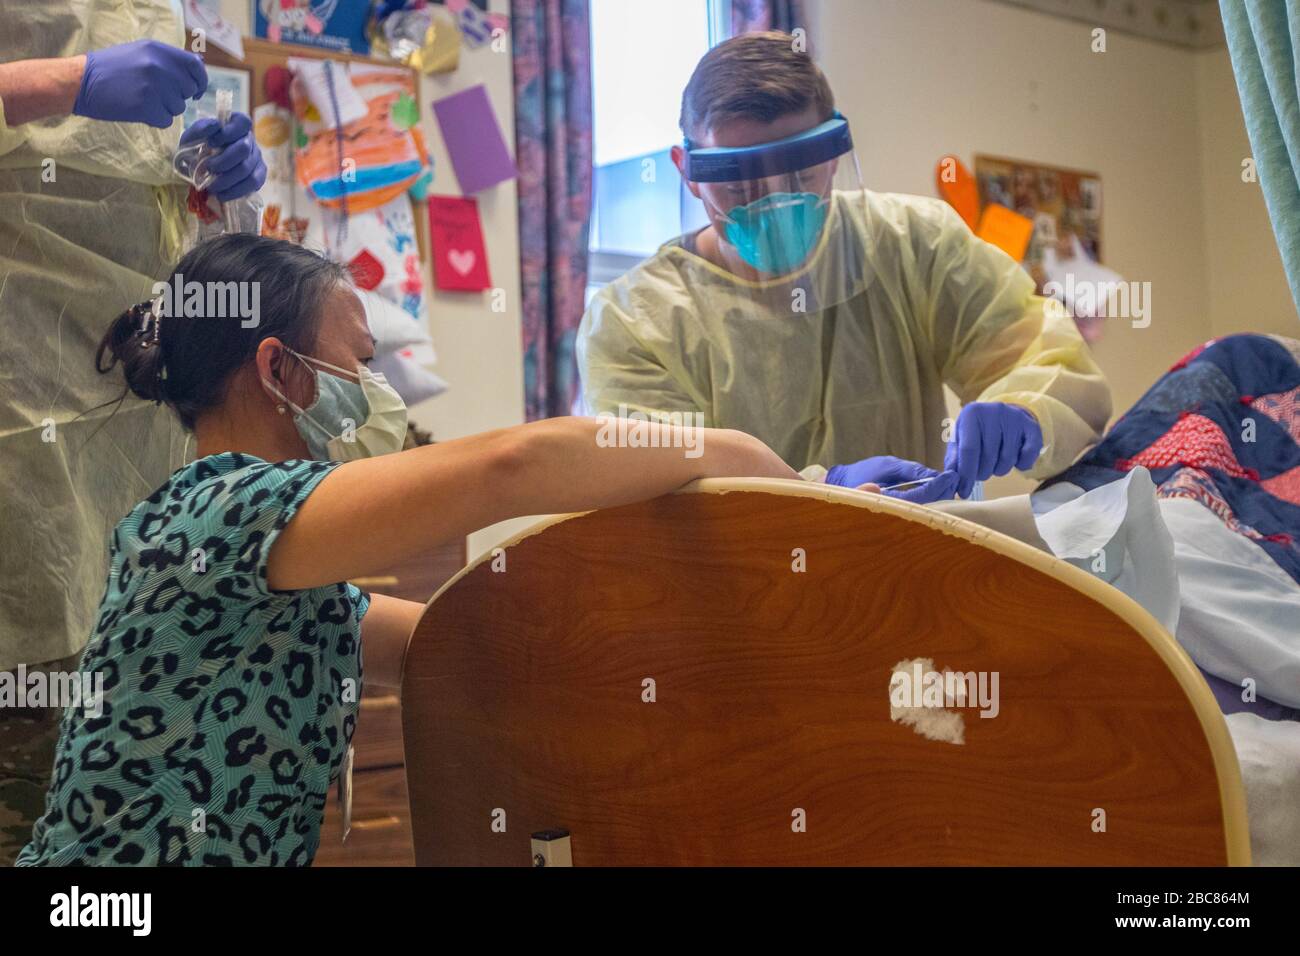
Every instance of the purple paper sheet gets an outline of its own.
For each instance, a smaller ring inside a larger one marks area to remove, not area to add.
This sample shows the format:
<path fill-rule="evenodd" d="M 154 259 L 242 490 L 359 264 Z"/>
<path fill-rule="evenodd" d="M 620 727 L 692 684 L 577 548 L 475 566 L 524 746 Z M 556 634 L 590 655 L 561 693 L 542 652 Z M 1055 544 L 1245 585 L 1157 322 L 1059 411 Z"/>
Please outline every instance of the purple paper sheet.
<path fill-rule="evenodd" d="M 434 102 L 433 109 L 463 195 L 469 196 L 502 182 L 516 177 L 517 171 L 502 134 L 484 85 L 480 84 Z"/>

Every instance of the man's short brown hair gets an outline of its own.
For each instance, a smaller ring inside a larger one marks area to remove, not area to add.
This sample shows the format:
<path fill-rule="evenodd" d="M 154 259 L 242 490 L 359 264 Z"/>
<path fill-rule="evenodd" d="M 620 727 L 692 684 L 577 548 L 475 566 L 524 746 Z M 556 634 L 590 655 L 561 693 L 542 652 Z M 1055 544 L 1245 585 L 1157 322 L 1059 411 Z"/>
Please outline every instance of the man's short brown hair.
<path fill-rule="evenodd" d="M 807 54 L 796 50 L 796 37 L 782 32 L 761 32 L 740 35 L 727 40 L 710 50 L 698 63 L 683 94 L 679 125 L 689 141 L 728 120 L 740 117 L 769 123 L 781 116 L 815 107 L 822 120 L 829 119 L 834 112 L 834 98 L 826 77 Z"/>

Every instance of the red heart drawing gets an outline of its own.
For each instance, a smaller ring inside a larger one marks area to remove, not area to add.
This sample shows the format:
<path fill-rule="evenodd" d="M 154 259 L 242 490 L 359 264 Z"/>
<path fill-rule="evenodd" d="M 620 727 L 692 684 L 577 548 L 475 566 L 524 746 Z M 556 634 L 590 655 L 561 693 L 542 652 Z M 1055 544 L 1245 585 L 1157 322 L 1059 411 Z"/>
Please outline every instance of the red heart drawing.
<path fill-rule="evenodd" d="M 473 197 L 433 196 L 428 197 L 431 247 L 434 251 L 433 266 L 435 286 L 438 290 L 464 292 L 480 291 L 490 288 L 489 263 L 476 201 Z"/>
<path fill-rule="evenodd" d="M 448 260 L 453 269 L 462 276 L 466 276 L 474 269 L 477 259 L 475 252 L 471 250 L 458 250 L 454 249 L 448 251 Z"/>

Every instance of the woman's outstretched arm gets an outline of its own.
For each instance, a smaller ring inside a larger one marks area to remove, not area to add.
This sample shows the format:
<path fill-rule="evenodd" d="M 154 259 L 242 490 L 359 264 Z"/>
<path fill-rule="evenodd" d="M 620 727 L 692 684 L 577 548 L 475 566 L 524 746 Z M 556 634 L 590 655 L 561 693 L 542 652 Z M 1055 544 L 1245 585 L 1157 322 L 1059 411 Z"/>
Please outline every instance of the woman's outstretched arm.
<path fill-rule="evenodd" d="M 617 421 L 586 418 L 556 418 L 342 465 L 321 481 L 274 543 L 268 562 L 268 586 L 276 590 L 304 589 L 373 574 L 468 533 L 512 517 L 588 510 L 639 501 L 666 493 L 698 478 L 744 476 L 798 479 L 798 475 L 758 440 L 737 431 L 681 428 L 644 422 L 623 427 L 639 430 L 628 448 L 604 440 L 618 434 Z"/>

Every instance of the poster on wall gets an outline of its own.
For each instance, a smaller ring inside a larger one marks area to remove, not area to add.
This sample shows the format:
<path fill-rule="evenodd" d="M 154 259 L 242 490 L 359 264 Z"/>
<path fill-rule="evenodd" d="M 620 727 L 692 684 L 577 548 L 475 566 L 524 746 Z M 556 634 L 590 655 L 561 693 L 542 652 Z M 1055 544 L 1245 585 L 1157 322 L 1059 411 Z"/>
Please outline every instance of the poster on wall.
<path fill-rule="evenodd" d="M 474 197 L 429 196 L 428 208 L 435 287 L 444 291 L 480 291 L 491 287 L 485 244 L 477 202 Z"/>
<path fill-rule="evenodd" d="M 1048 245 L 1053 245 L 1064 251 L 1074 246 L 1071 236 L 1094 262 L 1102 262 L 1101 235 L 1101 212 L 1102 196 L 1101 179 L 1097 174 L 1005 158 L 976 155 L 975 172 L 981 206 L 996 202 L 1032 220 L 1034 224 L 1033 236 L 1025 258 L 1030 263 L 1040 262 Z"/>
<path fill-rule="evenodd" d="M 251 0 L 254 35 L 278 43 L 293 43 L 368 56 L 369 48 L 366 27 L 370 4 L 361 0 Z"/>
<path fill-rule="evenodd" d="M 485 85 L 481 83 L 435 101 L 432 108 L 463 195 L 471 195 L 517 177 L 517 170 L 504 138 Z"/>
<path fill-rule="evenodd" d="M 1057 299 L 1070 311 L 1084 339 L 1091 343 L 1101 339 L 1105 319 L 1113 314 L 1109 290 L 1118 286 L 1123 277 L 1101 264 L 1102 247 L 1101 238 L 1102 184 L 1098 174 L 1016 160 L 976 155 L 975 172 L 981 205 L 985 212 L 999 204 L 1032 221 L 1032 232 L 1021 260 L 1035 282 L 1036 293 Z"/>

